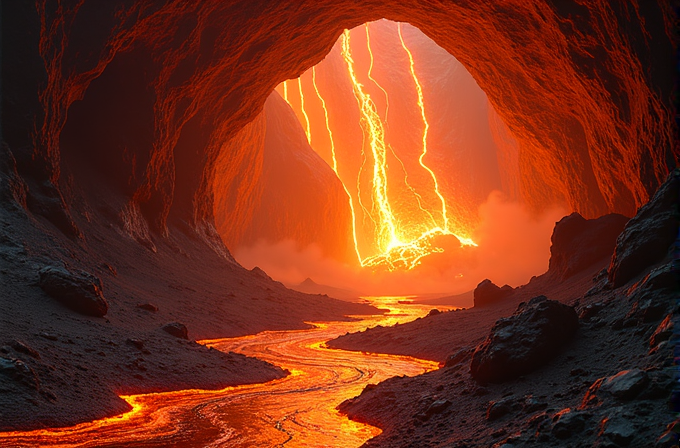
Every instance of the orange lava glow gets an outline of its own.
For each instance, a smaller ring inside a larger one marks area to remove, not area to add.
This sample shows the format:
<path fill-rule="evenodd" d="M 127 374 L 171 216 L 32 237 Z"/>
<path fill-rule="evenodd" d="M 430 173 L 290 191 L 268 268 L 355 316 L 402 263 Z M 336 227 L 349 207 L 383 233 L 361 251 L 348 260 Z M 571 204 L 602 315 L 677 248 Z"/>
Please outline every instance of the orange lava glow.
<path fill-rule="evenodd" d="M 363 218 L 373 224 L 373 229 L 365 229 L 359 225 L 359 230 L 372 236 L 373 244 L 362 256 L 357 237 L 357 218 L 352 195 L 340 174 L 332 127 L 329 121 L 329 106 L 320 93 L 316 80 L 316 66 L 311 69 L 312 83 L 323 110 L 324 122 L 330 141 L 330 148 L 333 170 L 340 180 L 347 195 L 352 215 L 352 230 L 355 249 L 361 266 L 392 271 L 400 269 L 410 270 L 420 265 L 423 258 L 433 253 L 440 253 L 445 250 L 437 244 L 437 238 L 443 236 L 455 236 L 462 246 L 477 246 L 470 236 L 471 230 L 460 226 L 461 219 L 455 219 L 455 229 L 450 226 L 446 200 L 441 192 L 437 175 L 425 162 L 428 151 L 428 134 L 430 126 L 427 118 L 423 88 L 416 72 L 414 56 L 408 47 L 401 32 L 401 23 L 397 25 L 400 46 L 408 57 L 407 71 L 413 83 L 420 118 L 423 124 L 421 148 L 417 156 L 418 168 L 424 171 L 430 179 L 429 185 L 419 185 L 439 202 L 438 210 L 426 205 L 422 195 L 410 182 L 406 165 L 387 141 L 387 117 L 389 109 L 389 94 L 373 75 L 374 57 L 370 42 L 370 24 L 366 23 L 365 28 L 366 49 L 370 60 L 366 77 L 383 93 L 385 105 L 382 118 L 367 86 L 360 81 L 352 47 L 350 30 L 345 30 L 338 43 L 359 113 L 359 123 L 362 130 L 361 165 L 356 176 L 356 199 L 363 213 Z M 308 141 L 314 149 L 309 115 L 306 109 L 302 83 L 304 74 L 297 79 L 300 100 L 298 104 L 291 105 L 301 120 Z M 403 179 L 393 179 L 389 172 L 396 172 L 390 165 L 390 156 L 395 160 L 403 173 Z M 395 182 L 403 183 L 413 198 L 405 199 L 402 192 L 393 186 Z M 287 99 L 286 81 L 276 88 Z M 409 204 L 416 204 L 419 213 L 413 214 Z M 364 191 L 368 197 L 362 197 Z"/>
<path fill-rule="evenodd" d="M 191 390 L 122 396 L 133 408 L 124 414 L 70 427 L 21 432 L 0 432 L 0 445 L 33 447 L 152 446 L 215 447 L 220 446 L 239 447 L 268 446 L 313 447 L 357 447 L 380 433 L 380 429 L 350 420 L 335 409 L 343 401 L 358 395 L 367 384 L 374 384 L 396 375 L 415 375 L 436 369 L 439 363 L 409 357 L 345 351 L 325 348 L 325 341 L 349 331 L 353 332 L 377 325 L 392 325 L 409 321 L 428 313 L 430 306 L 399 303 L 405 297 L 373 297 L 367 299 L 378 308 L 390 310 L 385 315 L 363 316 L 356 322 L 317 322 L 311 330 L 273 331 L 238 338 L 207 340 L 200 343 L 225 351 L 231 351 L 257 357 L 287 369 L 290 373 L 287 377 L 267 383 L 233 387 L 215 391 Z"/>

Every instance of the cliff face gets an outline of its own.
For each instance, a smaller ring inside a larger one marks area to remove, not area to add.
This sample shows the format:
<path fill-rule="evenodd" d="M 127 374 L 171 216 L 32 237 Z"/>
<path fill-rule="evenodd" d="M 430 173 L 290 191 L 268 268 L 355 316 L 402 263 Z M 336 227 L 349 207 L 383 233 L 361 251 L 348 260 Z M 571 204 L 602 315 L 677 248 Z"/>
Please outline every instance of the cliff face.
<path fill-rule="evenodd" d="M 309 146 L 304 132 L 288 104 L 274 91 L 266 101 L 263 113 L 236 138 L 231 141 L 228 151 L 223 151 L 215 174 L 215 214 L 217 229 L 228 247 L 251 246 L 262 240 L 270 244 L 292 239 L 303 248 L 313 243 L 320 248 L 323 254 L 339 260 L 356 261 L 351 232 L 351 217 L 347 197 L 340 182 L 331 169 Z M 261 162 L 249 163 L 258 158 Z"/>
<path fill-rule="evenodd" d="M 20 18 L 4 26 L 5 57 L 16 62 L 3 65 L 5 139 L 16 156 L 19 170 L 29 182 L 29 205 L 68 233 L 78 233 L 68 214 L 58 210 L 73 208 L 72 198 L 63 199 L 66 183 L 83 184 L 83 172 L 96 174 L 96 189 L 108 186 L 124 193 L 126 200 L 120 204 L 148 223 L 150 232 L 166 233 L 168 220 L 187 222 L 194 229 L 209 229 L 213 221 L 213 185 L 221 149 L 261 112 L 264 102 L 278 82 L 299 75 L 324 57 L 343 30 L 382 17 L 415 25 L 456 58 L 469 70 L 517 141 L 518 188 L 529 202 L 554 196 L 563 197 L 572 209 L 589 218 L 609 211 L 630 215 L 647 200 L 676 160 L 672 150 L 669 106 L 672 78 L 671 10 L 664 2 L 594 3 L 510 0 L 481 5 L 460 1 L 434 5 L 427 1 L 362 0 L 259 3 L 233 1 L 208 3 L 172 1 L 106 3 L 76 2 L 25 4 L 3 3 L 3 15 Z"/>

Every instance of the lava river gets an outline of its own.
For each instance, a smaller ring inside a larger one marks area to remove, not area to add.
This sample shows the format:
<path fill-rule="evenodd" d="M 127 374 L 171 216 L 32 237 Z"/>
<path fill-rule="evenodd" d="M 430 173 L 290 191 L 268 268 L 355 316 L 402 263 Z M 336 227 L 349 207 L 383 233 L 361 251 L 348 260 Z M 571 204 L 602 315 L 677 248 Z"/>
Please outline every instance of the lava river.
<path fill-rule="evenodd" d="M 325 342 L 347 332 L 359 331 L 371 326 L 403 323 L 425 315 L 431 306 L 405 303 L 404 297 L 374 297 L 368 299 L 373 305 L 390 311 L 383 315 L 361 316 L 357 321 L 316 323 L 313 329 L 265 332 L 245 337 L 200 341 L 207 345 L 223 351 L 232 351 L 259 358 L 287 369 L 291 372 L 287 377 L 267 383 L 233 387 L 217 391 L 191 390 L 123 396 L 133 409 L 125 414 L 65 428 L 0 433 L 0 446 L 116 447 L 129 446 L 164 447 L 356 447 L 380 433 L 380 429 L 349 420 L 334 408 L 343 401 L 358 395 L 367 384 L 376 383 L 396 375 L 415 375 L 438 368 L 438 363 L 409 357 L 345 351 L 326 348 Z"/>

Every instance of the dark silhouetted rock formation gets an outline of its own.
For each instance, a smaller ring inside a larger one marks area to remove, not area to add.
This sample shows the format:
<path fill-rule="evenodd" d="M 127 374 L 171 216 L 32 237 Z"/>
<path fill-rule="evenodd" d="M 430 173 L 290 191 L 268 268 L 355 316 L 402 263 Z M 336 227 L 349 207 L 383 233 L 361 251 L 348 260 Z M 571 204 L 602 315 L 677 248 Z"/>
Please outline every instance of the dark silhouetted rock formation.
<path fill-rule="evenodd" d="M 188 339 L 188 331 L 187 327 L 183 324 L 178 322 L 172 322 L 163 326 L 162 329 L 169 334 L 178 338 L 184 339 Z"/>
<path fill-rule="evenodd" d="M 635 217 L 630 220 L 617 240 L 615 252 L 609 270 L 609 280 L 614 288 L 624 285 L 641 273 L 646 268 L 660 261 L 669 255 L 669 248 L 678 235 L 678 227 L 680 223 L 680 212 L 678 208 L 678 199 L 680 188 L 680 170 L 677 169 L 670 173 L 667 179 L 649 202 L 640 209 Z"/>
<path fill-rule="evenodd" d="M 555 301 L 548 300 L 545 296 L 534 297 L 528 304 L 521 304 L 514 315 L 497 321 L 486 340 L 478 346 L 473 355 L 470 367 L 472 376 L 480 383 L 508 381 L 518 376 L 532 371 L 544 364 L 556 355 L 559 351 L 573 336 L 578 326 L 578 318 L 573 308 Z"/>
<path fill-rule="evenodd" d="M 481 307 L 491 306 L 500 302 L 505 298 L 509 296 L 513 293 L 514 289 L 507 284 L 500 288 L 488 279 L 485 279 L 477 285 L 473 293 L 474 299 L 474 307 L 480 308 Z"/>
<path fill-rule="evenodd" d="M 39 270 L 39 285 L 46 293 L 66 306 L 82 314 L 99 317 L 103 317 L 108 312 L 108 304 L 103 295 L 101 281 L 98 277 L 83 271 L 77 272 L 71 272 L 64 268 L 53 266 L 48 266 Z"/>
<path fill-rule="evenodd" d="M 564 280 L 589 267 L 594 263 L 612 255 L 616 244 L 616 240 L 628 220 L 625 216 L 617 214 L 608 214 L 596 219 L 587 220 L 577 213 L 573 213 L 561 219 L 555 226 L 551 239 L 552 244 L 550 249 L 551 255 L 549 265 L 549 272 L 559 280 Z"/>

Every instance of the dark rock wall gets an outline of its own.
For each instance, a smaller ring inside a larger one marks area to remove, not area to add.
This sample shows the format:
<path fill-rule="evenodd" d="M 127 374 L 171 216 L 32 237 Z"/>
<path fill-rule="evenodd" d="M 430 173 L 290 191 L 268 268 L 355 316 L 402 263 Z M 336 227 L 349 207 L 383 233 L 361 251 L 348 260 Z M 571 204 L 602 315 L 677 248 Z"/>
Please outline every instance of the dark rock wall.
<path fill-rule="evenodd" d="M 664 1 L 593 2 L 508 0 L 481 4 L 462 0 L 438 4 L 426 0 L 296 1 L 246 1 L 214 2 L 155 1 L 85 2 L 2 2 L 2 16 L 17 18 L 3 22 L 4 59 L 14 63 L 3 65 L 3 138 L 15 153 L 18 169 L 26 178 L 36 202 L 49 201 L 66 209 L 70 205 L 49 182 L 64 188 L 64 167 L 79 183 L 79 173 L 97 171 L 96 188 L 122 189 L 132 208 L 141 212 L 153 231 L 164 233 L 169 218 L 186 222 L 196 229 L 210 227 L 213 221 L 213 180 L 220 149 L 261 111 L 265 100 L 279 81 L 297 76 L 323 58 L 343 30 L 382 17 L 415 25 L 463 63 L 477 81 L 519 143 L 520 190 L 531 204 L 560 199 L 587 218 L 611 211 L 631 216 L 658 186 L 677 159 L 672 150 L 672 127 L 669 108 L 672 84 L 673 46 L 671 40 L 672 12 Z M 70 221 L 52 210 L 44 213 L 68 233 L 77 234 Z"/>

